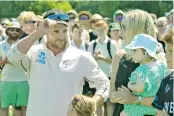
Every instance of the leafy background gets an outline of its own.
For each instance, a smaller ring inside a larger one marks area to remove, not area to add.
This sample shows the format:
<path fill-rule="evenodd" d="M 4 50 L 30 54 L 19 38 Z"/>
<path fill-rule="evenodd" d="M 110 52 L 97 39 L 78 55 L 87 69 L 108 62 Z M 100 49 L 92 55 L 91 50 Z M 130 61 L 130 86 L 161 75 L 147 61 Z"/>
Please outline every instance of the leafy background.
<path fill-rule="evenodd" d="M 173 7 L 173 1 L 128 1 L 102 1 L 104 0 L 98 1 L 88 1 L 90 0 L 82 1 L 80 0 L 76 1 L 70 0 L 72 1 L 64 1 L 66 0 L 58 1 L 54 0 L 50 1 L 43 1 L 39 0 L 41 1 L 0 1 L 0 18 L 4 18 L 5 17 L 9 18 L 12 17 L 16 17 L 23 11 L 33 11 L 38 15 L 43 15 L 41 14 L 51 9 L 55 9 L 56 8 L 66 11 L 66 12 L 72 9 L 78 10 L 77 11 L 77 12 L 85 10 L 91 12 L 92 14 L 97 13 L 98 13 L 105 17 L 110 17 L 111 19 L 115 10 L 121 9 L 125 11 L 131 9 L 136 9 L 136 8 L 148 11 L 150 13 L 155 13 L 158 17 L 163 16 L 164 16 L 164 13 L 170 11 Z"/>

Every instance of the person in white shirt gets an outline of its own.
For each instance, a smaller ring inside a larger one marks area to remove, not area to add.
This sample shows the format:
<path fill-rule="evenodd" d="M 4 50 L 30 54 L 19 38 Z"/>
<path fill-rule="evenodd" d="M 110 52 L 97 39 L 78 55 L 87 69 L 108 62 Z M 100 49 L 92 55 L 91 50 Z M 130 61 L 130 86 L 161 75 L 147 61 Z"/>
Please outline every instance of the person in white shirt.
<path fill-rule="evenodd" d="M 172 27 L 174 27 L 173 16 L 174 18 L 174 9 L 172 9 L 172 10 L 166 13 L 165 12 L 165 16 L 167 19 L 167 26 L 165 32 L 166 33 L 167 33 L 169 28 Z"/>
<path fill-rule="evenodd" d="M 82 37 L 84 36 L 82 36 L 83 30 L 83 26 L 79 23 L 75 23 L 72 27 L 72 36 L 71 45 L 81 50 L 87 51 L 89 45 L 86 43 L 85 42 Z"/>
<path fill-rule="evenodd" d="M 97 88 L 96 95 L 90 99 L 99 107 L 108 97 L 109 91 L 109 87 L 110 83 L 106 76 L 89 53 L 79 50 L 70 45 L 69 36 L 68 25 L 69 17 L 63 12 L 59 10 L 49 10 L 45 15 L 43 20 L 35 31 L 23 39 L 21 39 L 18 43 L 14 45 L 9 54 L 8 59 L 11 64 L 14 64 L 22 60 L 28 59 L 29 62 L 23 62 L 24 66 L 28 72 L 29 78 L 29 84 L 30 88 L 28 104 L 26 116 L 67 116 L 69 106 L 71 102 L 73 96 L 77 94 L 82 93 L 83 83 L 84 77 L 90 81 L 93 87 Z M 45 44 L 41 44 L 32 46 L 38 39 L 46 34 L 47 40 Z"/>
<path fill-rule="evenodd" d="M 6 32 L 8 36 L 7 40 L 2 40 L 4 41 L 0 42 L 0 58 L 1 56 L 0 64 L 2 68 L 1 70 L 1 74 L 0 95 L 1 107 L 0 116 L 8 116 L 8 109 L 10 105 L 14 106 L 15 108 L 14 115 L 17 116 L 25 116 L 26 112 L 26 107 L 28 102 L 29 88 L 27 80 L 27 77 L 23 68 L 20 63 L 13 65 L 12 65 L 7 61 L 8 55 L 8 53 L 12 46 L 14 44 L 17 42 L 19 37 L 22 33 L 22 31 L 18 22 L 10 22 L 6 30 Z"/>
<path fill-rule="evenodd" d="M 88 52 L 90 52 L 96 60 L 101 70 L 103 70 L 103 71 L 107 76 L 109 79 L 111 76 L 111 71 L 112 55 L 113 57 L 116 51 L 117 46 L 115 41 L 111 39 L 107 36 L 108 27 L 107 23 L 103 20 L 98 20 L 100 21 L 97 21 L 95 25 L 96 29 L 95 30 L 97 34 L 98 38 L 95 40 L 91 41 L 90 46 L 89 44 Z M 105 109 L 107 113 L 108 116 L 111 116 L 113 112 L 113 105 L 109 102 L 111 101 L 107 100 Z"/>

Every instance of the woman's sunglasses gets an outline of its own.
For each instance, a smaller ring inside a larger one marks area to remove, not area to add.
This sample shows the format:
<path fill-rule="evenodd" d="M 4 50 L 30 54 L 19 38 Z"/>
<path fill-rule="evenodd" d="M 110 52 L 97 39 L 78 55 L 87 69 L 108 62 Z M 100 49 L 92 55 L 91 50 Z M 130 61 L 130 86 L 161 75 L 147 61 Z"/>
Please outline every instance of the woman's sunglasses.
<path fill-rule="evenodd" d="M 89 23 L 96 23 L 97 21 L 98 20 L 93 20 Z"/>
<path fill-rule="evenodd" d="M 69 20 L 73 20 L 77 17 L 69 17 Z"/>
<path fill-rule="evenodd" d="M 123 20 L 123 17 L 115 17 L 116 20 L 121 21 Z"/>
<path fill-rule="evenodd" d="M 2 26 L 7 26 L 9 25 L 5 23 L 1 23 Z"/>
<path fill-rule="evenodd" d="M 33 20 L 29 20 L 31 21 L 25 21 L 26 24 L 35 24 L 37 22 Z"/>
<path fill-rule="evenodd" d="M 18 28 L 9 28 L 9 31 L 14 32 L 14 31 L 19 32 L 22 30 Z"/>
<path fill-rule="evenodd" d="M 80 17 L 80 20 L 89 20 L 89 17 Z"/>

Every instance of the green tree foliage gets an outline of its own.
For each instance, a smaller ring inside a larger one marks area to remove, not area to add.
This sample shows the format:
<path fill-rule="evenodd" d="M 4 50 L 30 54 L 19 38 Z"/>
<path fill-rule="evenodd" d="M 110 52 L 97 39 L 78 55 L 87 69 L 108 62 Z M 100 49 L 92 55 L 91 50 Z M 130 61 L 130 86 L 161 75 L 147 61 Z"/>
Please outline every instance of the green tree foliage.
<path fill-rule="evenodd" d="M 114 11 L 121 9 L 125 11 L 132 9 L 140 9 L 148 11 L 149 13 L 153 13 L 157 15 L 158 17 L 160 16 L 164 16 L 164 13 L 167 12 L 173 8 L 173 1 L 131 1 L 133 0 L 127 1 L 103 1 L 105 0 L 99 1 L 94 1 L 84 0 L 86 1 L 79 0 L 73 1 L 75 0 L 68 1 L 64 0 L 58 1 L 54 0 L 50 1 L 43 1 L 39 0 L 41 1 L 0 1 L 0 18 L 7 17 L 16 17 L 23 11 L 34 11 L 37 15 L 39 14 L 40 15 L 45 12 L 51 9 L 55 9 L 56 8 L 61 9 L 65 11 L 67 11 L 73 8 L 77 10 L 77 12 L 84 10 L 91 12 L 92 14 L 97 13 L 101 14 L 102 16 L 107 17 L 105 16 L 112 18 L 113 16 Z"/>
<path fill-rule="evenodd" d="M 72 9 L 70 4 L 68 3 L 70 2 L 56 1 L 37 1 L 35 2 L 34 2 L 30 5 L 29 10 L 34 11 L 36 11 L 34 12 L 38 14 L 42 14 L 42 13 L 47 11 L 51 9 L 60 9 L 67 12 L 68 11 L 71 9 Z"/>
<path fill-rule="evenodd" d="M 36 13 L 38 15 L 43 15 L 41 14 L 51 9 L 60 9 L 64 11 L 68 11 L 68 10 L 72 9 L 71 4 L 67 1 L 43 1 L 39 0 L 41 1 L 1 1 L 0 4 L 0 16 L 1 18 L 6 17 L 16 17 L 21 13 L 19 12 L 26 11 L 32 11 Z"/>
<path fill-rule="evenodd" d="M 147 12 L 156 14 L 158 17 L 163 16 L 164 16 L 164 13 L 170 11 L 173 7 L 173 1 L 133 1 L 129 0 L 131 1 L 74 1 L 69 2 L 72 4 L 72 8 L 76 9 L 78 12 L 82 10 L 86 10 L 91 12 L 92 14 L 97 13 L 101 14 L 102 16 L 106 16 L 111 18 L 113 17 L 113 13 L 117 10 L 120 9 L 125 11 L 133 9 L 141 9 L 147 11 Z"/>

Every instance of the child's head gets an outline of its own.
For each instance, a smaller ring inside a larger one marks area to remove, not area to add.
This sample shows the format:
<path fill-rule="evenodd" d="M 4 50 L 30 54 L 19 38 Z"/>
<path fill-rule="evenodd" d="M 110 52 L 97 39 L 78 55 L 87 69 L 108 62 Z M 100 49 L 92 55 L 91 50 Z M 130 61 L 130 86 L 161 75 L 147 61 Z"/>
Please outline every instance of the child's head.
<path fill-rule="evenodd" d="M 112 39 L 116 39 L 114 38 L 119 39 L 120 34 L 121 36 L 120 30 L 121 32 L 121 28 L 119 23 L 111 23 L 109 29 L 110 27 L 110 34 Z"/>
<path fill-rule="evenodd" d="M 77 95 L 73 97 L 72 104 L 72 108 L 70 112 L 69 111 L 68 116 L 96 116 L 95 114 L 96 108 L 95 104 L 92 100 L 91 102 L 91 98 L 88 97 L 83 95 Z"/>
<path fill-rule="evenodd" d="M 97 21 L 95 25 L 96 29 L 95 30 L 98 36 L 100 37 L 101 36 L 105 36 L 106 35 L 108 31 L 108 27 L 107 23 L 103 20 L 98 20 L 100 21 Z"/>
<path fill-rule="evenodd" d="M 166 58 L 167 64 L 169 69 L 174 69 L 174 61 L 173 63 L 174 56 L 173 55 L 174 51 L 173 47 L 174 43 L 174 38 L 173 34 L 174 32 L 174 28 L 172 27 L 170 28 L 169 29 L 167 33 L 166 33 L 163 39 L 165 41 L 166 49 L 165 47 L 166 51 Z"/>
<path fill-rule="evenodd" d="M 158 44 L 157 40 L 155 40 L 152 36 L 144 34 L 139 34 L 135 36 L 130 44 L 126 46 L 126 50 L 127 49 L 132 52 L 127 52 L 130 53 L 131 53 L 132 60 L 136 63 L 143 63 L 149 61 L 153 59 L 157 59 L 156 56 L 156 49 Z"/>
<path fill-rule="evenodd" d="M 81 39 L 83 31 L 83 26 L 79 23 L 75 23 L 72 27 L 72 33 L 73 39 Z"/>

